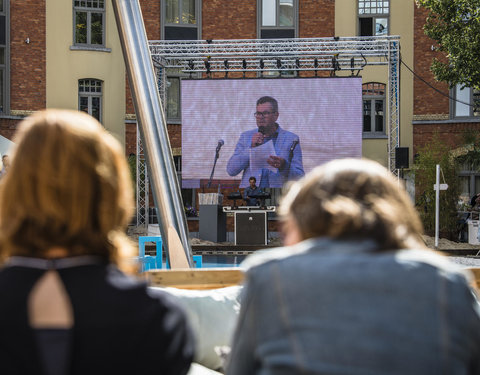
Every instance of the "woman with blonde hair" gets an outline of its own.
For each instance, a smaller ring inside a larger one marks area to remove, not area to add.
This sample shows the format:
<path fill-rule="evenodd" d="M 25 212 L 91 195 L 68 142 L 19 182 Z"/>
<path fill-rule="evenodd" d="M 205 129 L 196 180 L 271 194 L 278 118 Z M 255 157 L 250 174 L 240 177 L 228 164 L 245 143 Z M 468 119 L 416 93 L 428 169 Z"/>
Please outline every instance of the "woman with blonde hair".
<path fill-rule="evenodd" d="M 284 221 L 285 247 L 249 257 L 244 264 L 248 269 L 239 320 L 227 369 L 228 374 L 480 374 L 480 307 L 468 284 L 468 275 L 446 258 L 425 248 L 422 239 L 422 225 L 409 197 L 385 168 L 372 161 L 353 159 L 331 161 L 315 169 L 291 187 L 282 201 L 280 214 Z"/>
<path fill-rule="evenodd" d="M 187 373 L 193 353 L 193 345 L 183 312 L 164 295 L 148 293 L 145 285 L 123 274 L 117 267 L 131 268 L 127 260 L 132 258 L 132 248 L 124 232 L 133 212 L 133 197 L 129 171 L 119 143 L 92 117 L 80 112 L 60 110 L 47 110 L 36 113 L 22 122 L 16 137 L 16 147 L 10 171 L 0 183 L 0 252 L 4 264 L 0 271 L 0 367 L 5 374 L 177 374 Z"/>

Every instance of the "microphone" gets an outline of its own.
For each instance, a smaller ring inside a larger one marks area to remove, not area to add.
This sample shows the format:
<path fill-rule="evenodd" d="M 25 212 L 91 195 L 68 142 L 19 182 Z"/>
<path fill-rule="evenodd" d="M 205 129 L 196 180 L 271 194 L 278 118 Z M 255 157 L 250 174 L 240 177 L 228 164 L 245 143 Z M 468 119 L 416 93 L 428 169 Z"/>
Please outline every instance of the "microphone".
<path fill-rule="evenodd" d="M 293 152 L 295 148 L 299 143 L 299 139 L 297 139 L 293 141 L 290 149 L 290 152 Z"/>
<path fill-rule="evenodd" d="M 222 139 L 221 138 L 218 142 L 216 150 L 216 153 L 218 153 L 223 145 L 224 145 L 224 140 Z"/>
<path fill-rule="evenodd" d="M 258 128 L 258 132 L 259 132 L 264 135 L 265 135 L 266 131 L 265 127 L 263 126 L 259 126 Z"/>

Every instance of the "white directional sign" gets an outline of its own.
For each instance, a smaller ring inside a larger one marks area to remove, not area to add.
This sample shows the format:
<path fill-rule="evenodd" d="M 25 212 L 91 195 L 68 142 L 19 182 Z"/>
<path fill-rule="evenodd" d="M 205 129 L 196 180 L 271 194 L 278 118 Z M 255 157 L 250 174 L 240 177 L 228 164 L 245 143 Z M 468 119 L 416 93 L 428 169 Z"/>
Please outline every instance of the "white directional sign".
<path fill-rule="evenodd" d="M 438 184 L 440 185 L 440 189 L 439 190 L 447 190 L 448 188 L 448 184 Z M 438 186 L 439 185 L 435 184 L 433 186 L 434 190 L 438 190 Z"/>

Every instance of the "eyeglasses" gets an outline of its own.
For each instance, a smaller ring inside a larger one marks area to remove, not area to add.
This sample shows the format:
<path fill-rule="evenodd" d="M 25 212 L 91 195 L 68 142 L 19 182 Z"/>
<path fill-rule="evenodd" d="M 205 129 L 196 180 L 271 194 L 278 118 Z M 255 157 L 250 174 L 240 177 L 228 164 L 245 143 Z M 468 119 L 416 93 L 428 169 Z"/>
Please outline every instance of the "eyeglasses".
<path fill-rule="evenodd" d="M 254 117 L 264 117 L 275 113 L 277 112 L 271 111 L 266 111 L 262 112 L 256 112 L 254 113 Z"/>

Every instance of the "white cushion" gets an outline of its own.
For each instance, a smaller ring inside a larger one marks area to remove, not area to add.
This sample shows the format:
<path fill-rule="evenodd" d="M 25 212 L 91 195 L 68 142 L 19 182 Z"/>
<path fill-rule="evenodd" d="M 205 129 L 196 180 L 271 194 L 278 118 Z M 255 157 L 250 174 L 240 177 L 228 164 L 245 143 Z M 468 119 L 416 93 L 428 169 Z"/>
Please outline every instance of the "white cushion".
<path fill-rule="evenodd" d="M 239 295 L 242 288 L 241 286 L 232 286 L 224 288 L 209 290 L 191 290 L 172 288 L 168 287 L 164 288 L 152 287 L 152 289 L 160 289 L 168 293 L 174 297 L 185 310 L 196 339 L 196 351 L 194 361 L 212 370 L 222 369 L 224 364 L 224 359 L 222 353 L 228 352 L 228 348 L 224 348 L 230 346 L 240 309 Z"/>

